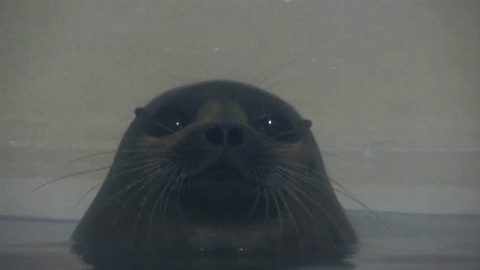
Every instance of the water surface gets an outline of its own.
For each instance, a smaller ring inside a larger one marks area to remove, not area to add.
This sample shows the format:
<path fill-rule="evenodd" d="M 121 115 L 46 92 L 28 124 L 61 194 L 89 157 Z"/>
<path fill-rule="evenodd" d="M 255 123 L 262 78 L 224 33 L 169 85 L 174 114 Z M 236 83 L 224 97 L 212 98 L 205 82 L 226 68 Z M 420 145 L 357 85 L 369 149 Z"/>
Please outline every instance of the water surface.
<path fill-rule="evenodd" d="M 480 269 L 480 216 L 402 214 L 394 213 L 378 213 L 380 220 L 371 213 L 360 211 L 349 211 L 349 216 L 360 238 L 359 250 L 356 255 L 344 263 L 337 265 L 310 266 L 301 268 L 306 270 L 331 269 L 341 270 L 346 269 L 366 269 L 370 270 L 381 269 L 387 270 L 422 269 L 443 270 L 452 269 Z M 7 270 L 21 270 L 36 269 L 40 270 L 73 269 L 97 269 L 81 261 L 77 255 L 70 253 L 68 239 L 78 221 L 72 220 L 49 220 L 9 217 L 0 217 L 0 269 Z M 142 265 L 124 265 L 126 269 L 134 268 L 165 269 L 216 269 L 208 262 L 197 261 L 189 265 L 188 260 L 179 263 L 159 266 L 153 266 L 146 263 Z M 261 261 L 253 262 L 246 262 L 239 260 L 226 260 L 216 263 L 217 269 L 272 269 L 280 266 L 263 265 Z M 110 269 L 104 265 L 101 269 Z"/>

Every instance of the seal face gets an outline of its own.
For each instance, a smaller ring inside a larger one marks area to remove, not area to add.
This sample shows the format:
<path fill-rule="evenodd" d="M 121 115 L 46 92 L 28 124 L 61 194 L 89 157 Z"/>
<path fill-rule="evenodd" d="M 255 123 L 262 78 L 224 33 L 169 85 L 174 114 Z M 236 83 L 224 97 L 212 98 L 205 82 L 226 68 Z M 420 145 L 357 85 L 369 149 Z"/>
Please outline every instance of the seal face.
<path fill-rule="evenodd" d="M 310 122 L 303 119 L 289 104 L 277 97 L 253 86 L 231 81 L 209 81 L 172 89 L 154 99 L 143 108 L 137 109 L 135 118 L 124 135 L 106 180 L 73 234 L 74 250 L 84 256 L 93 249 L 125 251 L 158 255 L 176 253 L 202 257 L 208 254 L 230 254 L 280 259 L 287 257 L 301 263 L 311 260 L 324 261 L 340 260 L 351 254 L 356 240 L 356 236 L 335 195 L 326 173 L 318 147 L 309 129 Z"/>

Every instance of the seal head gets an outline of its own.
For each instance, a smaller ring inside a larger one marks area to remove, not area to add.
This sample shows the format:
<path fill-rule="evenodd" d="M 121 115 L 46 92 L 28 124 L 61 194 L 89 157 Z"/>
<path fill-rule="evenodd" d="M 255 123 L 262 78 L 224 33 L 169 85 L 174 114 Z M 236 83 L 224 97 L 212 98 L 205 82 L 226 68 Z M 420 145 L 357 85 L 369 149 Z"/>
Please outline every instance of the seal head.
<path fill-rule="evenodd" d="M 195 257 L 216 254 L 231 254 L 275 259 L 290 258 L 297 262 L 342 260 L 353 252 L 356 236 L 335 195 L 325 170 L 319 149 L 309 129 L 311 122 L 304 120 L 288 103 L 261 89 L 238 82 L 226 81 L 208 81 L 169 90 L 135 112 L 136 116 L 123 137 L 107 178 L 73 234 L 74 250 L 84 256 L 93 249 L 124 251 L 154 254 L 189 254 Z"/>

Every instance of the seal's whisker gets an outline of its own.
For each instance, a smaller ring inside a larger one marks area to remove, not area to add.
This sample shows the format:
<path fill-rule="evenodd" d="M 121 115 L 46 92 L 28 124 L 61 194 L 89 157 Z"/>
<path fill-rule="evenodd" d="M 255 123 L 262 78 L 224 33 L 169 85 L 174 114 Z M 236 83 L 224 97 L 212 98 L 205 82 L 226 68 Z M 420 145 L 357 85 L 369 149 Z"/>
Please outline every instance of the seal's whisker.
<path fill-rule="evenodd" d="M 264 83 L 272 76 L 279 73 L 291 65 L 304 59 L 303 57 L 298 57 L 284 64 L 279 66 L 265 75 L 262 72 L 255 76 L 252 81 L 257 83 L 254 84 L 261 86 L 264 86 Z M 274 84 L 269 86 L 265 86 L 266 90 L 267 89 L 273 86 Z"/>
<path fill-rule="evenodd" d="M 332 218 L 325 210 L 321 205 L 316 204 L 316 202 L 311 199 L 308 195 L 304 194 L 304 192 L 296 187 L 296 186 L 284 181 L 282 184 L 282 188 L 287 192 L 308 215 L 311 221 L 316 224 L 319 229 L 321 229 L 323 235 L 324 235 L 325 239 L 329 240 L 330 244 L 335 247 L 334 241 L 327 231 L 324 227 L 322 223 L 311 211 L 308 206 L 307 207 L 298 196 L 299 194 L 304 196 L 317 206 L 327 217 L 331 222 L 336 223 Z"/>
<path fill-rule="evenodd" d="M 83 194 L 81 198 L 76 202 L 74 206 L 75 208 L 82 202 L 84 198 L 94 190 L 98 188 L 103 184 L 101 183 L 94 185 L 93 187 L 89 188 L 89 190 Z"/>
<path fill-rule="evenodd" d="M 111 168 L 111 164 L 110 166 L 101 167 L 99 168 L 82 171 L 63 176 L 54 178 L 55 179 L 49 180 L 49 181 L 38 186 L 31 190 L 30 193 L 34 192 L 43 188 L 46 186 L 59 181 L 74 177 L 79 175 L 91 173 L 103 170 L 106 170 Z M 71 165 L 76 162 L 89 158 L 102 155 L 115 153 L 119 151 L 106 151 L 104 152 L 103 152 L 92 154 L 78 158 L 67 163 L 63 165 L 62 166 L 59 170 L 61 170 Z"/>
<path fill-rule="evenodd" d="M 143 172 L 133 179 L 132 178 L 132 182 L 137 182 L 137 184 L 133 185 L 129 185 L 119 192 L 118 192 L 113 196 L 109 198 L 109 201 L 113 200 L 118 195 L 130 189 L 140 183 L 141 183 L 141 185 L 130 193 L 124 200 L 123 198 L 123 202 L 120 207 L 118 212 L 113 219 L 112 223 L 112 227 L 115 224 L 122 213 L 132 200 L 144 189 L 153 181 L 150 177 L 145 178 L 143 177 L 149 175 L 149 170 L 144 170 Z"/>
<path fill-rule="evenodd" d="M 289 166 L 296 167 L 291 169 L 298 171 L 298 175 L 306 175 L 303 179 L 314 185 L 319 185 L 319 189 L 323 189 L 328 186 L 327 180 L 339 187 L 343 193 L 341 194 L 349 194 L 351 199 L 355 199 L 354 198 L 358 200 L 354 195 L 353 193 L 352 193 L 342 185 L 328 176 L 323 172 L 319 172 L 317 171 L 311 170 L 305 165 L 294 162 L 284 159 L 282 159 L 281 162 L 289 165 L 286 165 L 287 168 Z M 326 181 L 324 182 L 316 181 L 314 180 L 315 178 L 305 173 L 307 171 L 311 174 L 320 178 L 321 179 L 326 179 Z M 340 189 L 334 188 L 338 191 Z"/>
<path fill-rule="evenodd" d="M 172 133 L 176 132 L 174 131 L 176 130 L 174 130 L 169 127 L 165 125 L 163 125 L 157 122 L 152 121 L 148 121 L 144 120 L 143 123 L 148 125 L 148 124 L 152 125 L 156 127 L 160 127 Z"/>
<path fill-rule="evenodd" d="M 114 154 L 118 151 L 114 150 L 110 150 L 112 151 L 107 151 L 95 153 L 83 156 L 70 161 L 68 163 L 64 164 L 58 169 L 59 171 L 64 169 L 69 166 L 77 162 L 90 158 L 97 156 L 99 156 L 109 154 Z"/>
<path fill-rule="evenodd" d="M 283 172 L 287 175 L 293 180 L 300 181 L 309 184 L 311 187 L 316 189 L 321 192 L 326 196 L 334 197 L 334 195 L 328 192 L 330 185 L 328 185 L 328 178 L 325 178 L 320 175 L 316 175 L 315 172 L 310 170 L 306 167 L 300 167 L 296 168 L 294 163 L 286 162 L 282 160 L 280 163 L 281 164 L 278 168 L 278 170 Z"/>
<path fill-rule="evenodd" d="M 269 184 L 271 188 L 275 194 L 275 198 L 276 206 L 278 214 L 279 217 L 283 216 L 281 206 L 286 209 L 286 210 L 288 217 L 288 224 L 293 224 L 294 228 L 296 224 L 293 216 L 292 216 L 284 196 L 283 191 L 276 182 L 276 181 L 272 179 L 274 181 L 269 181 Z M 280 241 L 283 242 L 285 241 L 285 236 L 284 232 L 285 230 L 284 219 L 282 218 L 279 220 L 281 221 L 280 226 L 281 224 L 280 231 Z"/>
<path fill-rule="evenodd" d="M 177 176 L 173 182 L 173 185 L 171 185 L 166 195 L 166 200 L 162 208 L 163 208 L 162 211 L 165 217 L 166 217 L 171 196 L 172 196 L 172 193 L 178 192 L 179 186 L 179 184 L 183 182 L 182 180 L 181 182 L 182 176 L 182 174 L 181 173 L 177 173 L 173 175 L 177 175 Z M 181 169 L 178 165 L 177 171 Z"/>
<path fill-rule="evenodd" d="M 327 177 L 328 180 L 339 188 L 332 187 L 335 191 L 353 201 L 369 212 L 371 214 L 381 223 L 387 228 L 390 228 L 388 224 L 376 213 L 372 210 L 365 204 L 361 201 L 351 192 L 337 181 L 323 173 L 323 174 L 316 171 L 312 171 L 310 172 L 319 177 Z M 300 164 L 286 160 L 281 161 L 287 163 L 290 165 L 295 166 L 299 168 L 297 180 L 301 180 L 322 192 L 324 192 L 328 197 L 329 193 L 324 191 L 326 184 L 315 181 L 310 177 L 303 172 L 308 168 L 304 165 Z"/>
<path fill-rule="evenodd" d="M 246 216 L 246 219 L 250 218 L 254 213 L 256 210 L 257 209 L 261 194 L 260 190 L 261 186 L 261 184 L 258 178 L 256 177 L 255 176 L 256 188 L 256 192 L 254 201 L 250 211 L 249 212 Z"/>
<path fill-rule="evenodd" d="M 334 190 L 337 192 L 345 196 L 356 203 L 362 207 L 375 217 L 383 226 L 389 230 L 391 230 L 390 226 L 380 217 L 381 216 L 366 205 L 366 204 L 361 201 L 349 191 L 331 178 L 329 178 L 332 182 L 341 187 L 342 187 L 342 190 L 336 189 Z M 344 192 L 345 189 L 348 192 Z"/>
<path fill-rule="evenodd" d="M 131 162 L 119 163 L 118 169 L 122 169 L 122 167 L 126 167 L 130 169 L 122 170 L 120 172 L 110 175 L 108 175 L 108 179 L 109 181 L 113 180 L 130 173 L 132 172 L 139 171 L 143 170 L 144 168 L 148 168 L 155 164 L 159 162 L 157 159 L 153 159 L 149 161 L 145 160 L 141 159 L 143 160 L 138 160 L 134 162 Z M 141 165 L 139 166 L 133 166 L 135 165 Z"/>
<path fill-rule="evenodd" d="M 335 227 L 340 228 L 341 228 L 338 223 L 336 219 L 332 217 L 332 215 L 327 211 L 326 210 L 324 206 L 318 203 L 318 201 L 313 198 L 303 190 L 297 186 L 292 184 L 293 183 L 286 183 L 287 186 L 292 189 L 295 193 L 296 194 L 300 195 L 305 198 L 309 201 L 320 210 Z M 300 198 L 298 196 L 294 197 L 297 201 L 297 202 L 301 204 L 304 209 L 310 212 L 306 206 L 301 202 Z M 322 222 L 312 214 L 310 214 L 310 215 L 317 224 L 318 225 L 322 226 Z M 346 238 L 345 240 L 345 235 L 340 232 L 343 230 L 339 230 L 340 235 L 346 242 L 347 240 Z M 325 235 L 330 238 L 333 244 L 334 242 L 329 235 L 328 232 L 325 231 Z"/>
<path fill-rule="evenodd" d="M 326 175 L 325 173 L 316 171 L 311 171 L 308 173 L 311 173 L 318 176 L 318 177 L 326 179 L 338 187 L 339 188 L 333 188 L 337 191 L 342 194 L 347 196 L 358 203 L 363 206 L 364 204 L 360 202 L 360 200 L 351 192 L 344 186 L 339 183 L 332 178 Z M 292 166 L 294 167 L 298 167 L 299 175 L 300 175 L 304 174 L 304 170 L 308 170 L 308 167 L 302 164 L 297 163 L 289 161 L 290 160 L 282 160 L 282 162 L 287 163 Z M 321 185 L 319 189 L 323 189 L 327 184 L 312 180 L 312 178 L 307 176 L 308 177 L 303 178 L 301 178 L 306 180 L 310 183 L 316 185 Z M 366 209 L 369 210 L 369 208 L 365 206 Z"/>
<path fill-rule="evenodd" d="M 277 192 L 281 194 L 280 199 L 282 200 L 282 204 L 284 205 L 286 210 L 289 217 L 289 220 L 292 225 L 294 229 L 297 243 L 297 247 L 300 251 L 300 247 L 301 243 L 299 230 L 298 225 L 292 211 L 284 194 L 284 191 L 282 183 L 284 181 L 283 176 L 278 174 L 272 166 L 269 166 L 268 169 L 269 173 L 272 175 L 271 179 L 271 183 L 274 185 Z"/>
<path fill-rule="evenodd" d="M 282 213 L 278 196 L 278 190 L 273 187 L 272 181 L 264 181 L 265 186 L 272 197 L 279 223 L 280 228 L 280 232 L 282 233 L 283 236 L 284 226 L 283 217 Z M 265 177 L 264 175 L 264 179 L 269 179 L 269 177 Z"/>
<path fill-rule="evenodd" d="M 161 166 L 157 166 L 152 174 L 149 175 L 150 182 L 154 182 L 152 186 L 149 189 L 140 202 L 140 208 L 135 219 L 133 227 L 133 231 L 134 235 L 137 230 L 142 214 L 149 204 L 152 199 L 153 199 L 155 194 L 161 189 L 165 189 L 166 186 L 168 186 L 170 181 L 165 182 L 161 181 L 154 181 L 163 174 L 162 168 Z M 151 209 L 149 214 L 149 221 L 147 227 L 147 231 L 150 231 L 151 225 L 151 220 L 156 210 Z M 161 195 L 157 195 L 153 202 L 155 202 L 163 197 Z"/>
<path fill-rule="evenodd" d="M 306 193 L 307 189 L 303 189 L 300 185 L 296 185 L 303 182 L 308 184 L 312 187 L 317 189 L 323 192 L 326 186 L 320 182 L 312 179 L 312 175 L 306 174 L 303 170 L 299 171 L 293 168 L 289 168 L 288 166 L 281 166 L 283 167 L 278 166 L 276 173 L 281 175 L 280 179 L 284 180 L 284 183 L 307 195 Z M 325 196 L 333 196 L 333 195 L 326 193 L 325 192 Z M 317 201 L 311 198 L 309 198 L 313 201 Z"/>
<path fill-rule="evenodd" d="M 59 181 L 71 178 L 75 176 L 84 175 L 82 174 L 87 174 L 99 171 L 106 170 L 111 168 L 111 165 L 103 167 L 102 167 L 79 172 L 55 178 L 49 181 L 38 186 L 30 191 L 30 193 L 34 192 L 43 188 L 46 186 Z M 122 164 L 120 162 L 118 165 L 119 167 L 131 165 L 142 164 L 142 161 L 137 161 L 139 162 L 134 162 Z"/>
<path fill-rule="evenodd" d="M 266 181 L 262 181 L 263 178 L 260 178 L 259 172 L 255 171 L 254 170 L 253 175 L 255 179 L 259 184 L 263 193 L 265 201 L 265 214 L 264 225 L 267 223 L 269 215 L 270 207 L 270 201 L 268 188 L 266 185 Z"/>
<path fill-rule="evenodd" d="M 318 204 L 318 202 L 305 193 L 308 191 L 302 189 L 296 182 L 297 178 L 296 171 L 290 171 L 283 168 L 274 172 L 278 177 L 279 182 L 283 190 L 284 190 L 307 212 L 312 220 L 318 221 L 317 217 L 311 213 L 310 209 L 303 203 L 299 196 L 300 195 L 304 196 L 308 200 L 310 201 L 322 211 L 326 215 L 329 220 L 334 221 L 324 208 L 322 205 Z M 321 223 L 317 225 L 321 225 Z"/>
<path fill-rule="evenodd" d="M 159 176 L 168 175 L 172 175 L 171 179 L 170 177 L 167 181 L 158 181 L 158 188 L 155 189 L 155 192 L 160 192 L 160 194 L 156 195 L 156 196 L 153 202 L 152 209 L 149 216 L 149 223 L 151 223 L 159 205 L 160 205 L 161 200 L 163 200 L 166 198 L 164 196 L 171 185 L 174 185 L 175 181 L 175 177 L 172 177 L 178 169 L 178 165 L 174 164 L 170 164 L 166 166 L 165 166 L 162 171 L 159 171 L 155 174 Z M 164 220 L 166 219 L 166 215 L 164 215 Z"/>
<path fill-rule="evenodd" d="M 140 202 L 140 208 L 136 216 L 132 230 L 133 230 L 133 234 L 136 235 L 137 228 L 142 214 L 149 203 L 154 194 L 163 186 L 168 185 L 168 182 L 166 183 L 162 181 L 155 181 L 157 178 L 165 173 L 165 167 L 162 166 L 158 164 L 155 165 L 157 166 L 152 166 L 152 170 L 153 172 L 148 176 L 149 180 L 149 182 L 154 182 L 152 186 L 149 189 Z M 149 213 L 152 215 L 153 211 Z"/>
<path fill-rule="evenodd" d="M 282 137 L 282 136 L 294 133 L 298 132 L 297 131 L 293 129 L 287 131 L 286 132 L 280 133 L 276 135 L 269 138 L 269 140 L 273 141 L 277 140 L 277 139 Z"/>
<path fill-rule="evenodd" d="M 112 175 L 107 178 L 108 181 L 113 181 L 121 175 L 127 174 L 133 172 L 140 171 L 142 172 L 133 178 L 129 180 L 129 184 L 109 197 L 106 201 L 107 203 L 117 198 L 123 194 L 123 193 L 135 188 L 138 184 L 146 182 L 145 179 L 149 181 L 150 172 L 154 170 L 156 165 L 158 167 L 158 160 L 145 160 L 143 165 L 135 167 L 131 169 L 122 171 L 121 173 Z"/>
<path fill-rule="evenodd" d="M 138 153 L 138 156 L 142 156 L 141 154 L 149 155 L 152 153 L 165 153 L 165 150 L 157 149 L 120 149 L 115 152 L 117 153 L 129 154 L 132 153 Z"/>
<path fill-rule="evenodd" d="M 176 190 L 176 203 L 177 209 L 182 217 L 183 215 L 183 211 L 181 207 L 180 198 L 181 193 L 184 187 L 186 175 L 185 170 L 183 167 L 179 175 L 179 182 L 178 187 Z"/>
<path fill-rule="evenodd" d="M 30 193 L 31 193 L 43 188 L 48 185 L 56 182 L 70 178 L 75 176 L 87 174 L 108 169 L 112 167 L 110 165 L 108 166 L 102 167 L 94 169 L 84 171 L 72 174 L 69 175 L 56 178 L 53 179 L 45 183 L 38 186 L 30 191 Z"/>
<path fill-rule="evenodd" d="M 134 198 L 152 181 L 148 179 L 147 180 L 143 179 L 143 180 L 139 182 L 142 183 L 139 187 L 134 190 L 125 198 L 120 206 L 118 211 L 114 217 L 111 222 L 111 227 L 112 229 L 115 224 L 117 224 L 118 220 L 123 214 L 123 213 L 127 207 L 131 202 L 134 202 Z"/>
<path fill-rule="evenodd" d="M 160 193 L 153 202 L 153 207 L 151 210 L 147 227 L 147 234 L 149 238 L 153 235 L 152 234 L 153 226 L 152 226 L 154 218 L 158 208 L 161 206 L 160 203 L 163 200 L 168 188 L 175 184 L 176 181 L 178 181 L 178 176 L 176 177 L 172 177 L 167 180 L 162 187 Z M 167 217 L 166 212 L 162 211 L 163 215 L 163 222 L 166 222 Z"/>

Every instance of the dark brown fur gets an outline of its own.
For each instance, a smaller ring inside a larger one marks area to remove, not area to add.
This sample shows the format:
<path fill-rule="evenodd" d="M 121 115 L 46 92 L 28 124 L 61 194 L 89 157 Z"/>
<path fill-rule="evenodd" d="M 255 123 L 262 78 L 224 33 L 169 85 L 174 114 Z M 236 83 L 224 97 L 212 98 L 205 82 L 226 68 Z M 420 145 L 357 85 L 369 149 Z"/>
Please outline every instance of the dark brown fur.
<path fill-rule="evenodd" d="M 318 147 L 309 129 L 311 123 L 304 119 L 286 102 L 262 90 L 245 84 L 228 81 L 208 81 L 171 90 L 153 100 L 143 108 L 136 110 L 136 117 L 125 134 L 106 180 L 73 234 L 74 250 L 84 256 L 85 260 L 98 265 L 98 254 L 137 254 L 139 258 L 152 257 L 186 258 L 258 258 L 262 261 L 288 261 L 298 265 L 314 262 L 339 261 L 352 254 L 356 236 L 335 195 L 324 167 Z"/>

